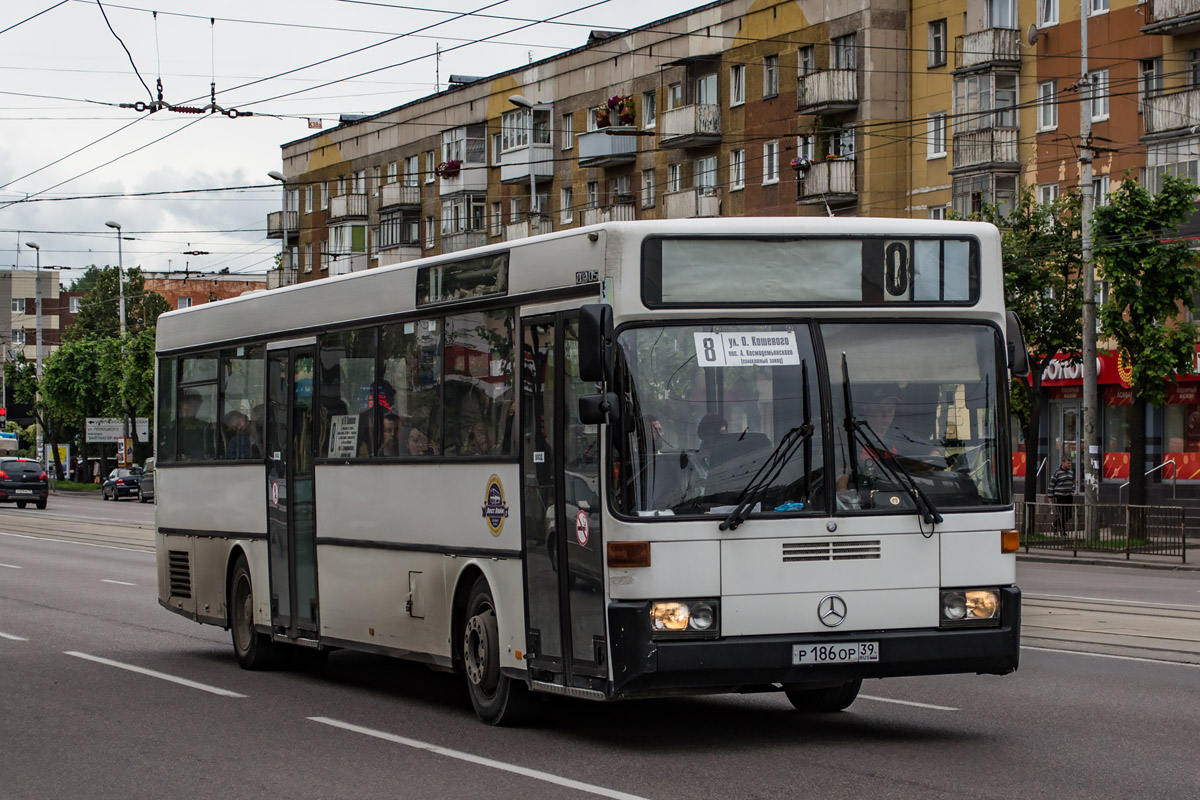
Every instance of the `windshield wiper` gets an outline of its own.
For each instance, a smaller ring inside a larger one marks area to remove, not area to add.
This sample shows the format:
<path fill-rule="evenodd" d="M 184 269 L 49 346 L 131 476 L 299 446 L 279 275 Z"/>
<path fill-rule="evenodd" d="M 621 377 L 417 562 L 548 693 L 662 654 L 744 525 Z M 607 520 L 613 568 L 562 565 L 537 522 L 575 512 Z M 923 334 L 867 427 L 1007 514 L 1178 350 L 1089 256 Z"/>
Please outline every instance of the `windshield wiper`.
<path fill-rule="evenodd" d="M 898 486 L 909 496 L 922 519 L 929 524 L 943 523 L 944 518 L 934 504 L 917 484 L 910 473 L 891 452 L 866 420 L 859 420 L 853 416 L 853 405 L 846 353 L 842 352 L 843 392 L 846 415 L 844 425 L 850 439 L 850 452 L 851 476 L 857 486 L 858 480 L 857 450 L 861 443 L 874 455 L 874 459 L 884 471 L 889 479 Z"/>
<path fill-rule="evenodd" d="M 803 404 L 803 423 L 788 430 L 740 494 L 734 510 L 719 524 L 719 531 L 735 530 L 744 522 L 747 515 L 766 489 L 770 487 L 800 446 L 805 444 L 806 466 L 811 459 L 810 442 L 814 429 L 811 420 L 806 359 L 802 362 Z M 806 476 L 810 473 L 806 468 Z"/>

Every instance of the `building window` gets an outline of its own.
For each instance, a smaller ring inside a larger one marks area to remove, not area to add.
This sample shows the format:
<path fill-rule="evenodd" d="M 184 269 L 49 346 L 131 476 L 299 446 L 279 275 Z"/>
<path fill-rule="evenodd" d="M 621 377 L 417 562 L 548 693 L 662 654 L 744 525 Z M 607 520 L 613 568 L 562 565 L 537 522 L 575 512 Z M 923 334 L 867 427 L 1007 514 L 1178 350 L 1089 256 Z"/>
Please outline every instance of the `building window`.
<path fill-rule="evenodd" d="M 436 151 L 427 151 L 425 154 L 425 184 L 433 183 L 435 178 L 436 158 Z M 427 246 L 432 247 L 432 243 Z"/>
<path fill-rule="evenodd" d="M 1048 205 L 1054 202 L 1059 197 L 1059 188 L 1057 183 L 1050 183 L 1038 185 L 1037 190 L 1037 196 L 1039 204 Z"/>
<path fill-rule="evenodd" d="M 318 241 L 312 244 L 313 250 L 313 262 L 319 269 L 323 271 L 327 269 L 328 265 L 323 255 L 323 246 L 322 242 Z"/>
<path fill-rule="evenodd" d="M 25 343 L 25 333 L 24 329 L 10 329 L 10 333 L 11 341 L 14 346 L 23 346 Z"/>
<path fill-rule="evenodd" d="M 13 298 L 11 302 L 11 307 L 12 313 L 24 314 L 26 302 L 24 298 Z"/>
<path fill-rule="evenodd" d="M 502 202 L 492 202 L 490 208 L 491 208 L 490 217 L 490 232 L 492 236 L 500 236 L 502 232 L 503 219 L 502 218 Z"/>
<path fill-rule="evenodd" d="M 947 19 L 940 19 L 928 23 L 928 53 L 927 66 L 931 68 L 945 66 L 947 62 Z"/>
<path fill-rule="evenodd" d="M 419 221 L 417 217 L 400 213 L 394 213 L 387 215 L 381 215 L 379 230 L 378 246 L 383 249 L 405 245 L 419 245 Z"/>
<path fill-rule="evenodd" d="M 529 143 L 529 118 L 527 109 L 517 109 L 502 113 L 501 152 L 506 152 L 514 149 L 527 147 Z"/>
<path fill-rule="evenodd" d="M 812 73 L 815 68 L 815 47 L 810 45 L 798 49 L 798 76 L 802 78 Z"/>
<path fill-rule="evenodd" d="M 694 103 L 698 105 L 713 105 L 718 103 L 718 77 L 716 73 L 712 73 L 698 78 L 695 82 L 695 94 Z"/>
<path fill-rule="evenodd" d="M 189 297 L 179 297 L 177 300 L 177 309 L 183 309 L 188 308 L 192 306 L 192 299 Z"/>
<path fill-rule="evenodd" d="M 311 214 L 313 209 L 313 195 L 316 187 L 310 185 L 303 190 L 303 192 L 305 197 L 304 210 L 306 214 Z"/>
<path fill-rule="evenodd" d="M 1039 27 L 1045 27 L 1057 25 L 1059 16 L 1059 0 L 1038 0 L 1038 23 Z"/>
<path fill-rule="evenodd" d="M 524 217 L 524 209 L 523 211 L 524 198 L 519 196 L 509 198 L 509 223 L 514 224 L 520 222 Z"/>
<path fill-rule="evenodd" d="M 763 98 L 775 97 L 779 92 L 779 58 L 777 54 L 764 56 L 763 65 Z"/>
<path fill-rule="evenodd" d="M 944 206 L 932 206 L 927 209 L 927 218 L 933 220 L 944 220 L 946 209 Z"/>
<path fill-rule="evenodd" d="M 945 158 L 946 154 L 946 137 L 947 117 L 946 112 L 940 111 L 929 114 L 927 120 L 927 159 Z"/>
<path fill-rule="evenodd" d="M 779 167 L 778 163 L 779 147 L 778 141 L 770 141 L 763 144 L 763 185 L 776 184 L 779 180 Z"/>
<path fill-rule="evenodd" d="M 837 128 L 829 134 L 827 148 L 828 155 L 843 158 L 853 158 L 855 154 L 855 144 L 854 129 L 850 127 Z"/>
<path fill-rule="evenodd" d="M 1011 73 L 982 72 L 956 79 L 954 85 L 955 132 L 961 132 L 999 127 L 1016 127 L 1015 108 L 1016 104 L 1017 76 Z"/>
<path fill-rule="evenodd" d="M 732 107 L 744 104 L 745 100 L 745 65 L 741 64 L 735 64 L 730 67 L 730 106 Z"/>
<path fill-rule="evenodd" d="M 1140 61 L 1140 76 L 1138 90 L 1138 108 L 1139 114 L 1143 112 L 1147 98 L 1155 97 L 1161 94 L 1163 90 L 1163 57 L 1144 60 Z"/>
<path fill-rule="evenodd" d="M 1005 217 L 1011 212 L 1016 194 L 1017 175 L 1009 175 L 989 173 L 980 173 L 971 175 L 954 177 L 952 185 L 952 205 L 956 213 L 963 217 L 982 212 L 985 204 L 995 205 L 1000 216 Z"/>
<path fill-rule="evenodd" d="M 321 192 L 320 209 L 323 210 L 328 210 L 328 202 L 330 194 L 330 182 L 326 181 L 320 183 Z"/>
<path fill-rule="evenodd" d="M 644 208 L 650 208 L 655 206 L 655 170 L 651 168 L 641 170 L 641 206 Z"/>
<path fill-rule="evenodd" d="M 812 135 L 802 135 L 797 137 L 797 158 L 806 158 L 811 160 L 815 158 L 815 137 Z"/>
<path fill-rule="evenodd" d="M 404 163 L 404 186 L 415 187 L 419 185 L 419 157 L 415 155 L 405 158 Z"/>
<path fill-rule="evenodd" d="M 648 129 L 656 127 L 656 91 L 653 90 L 642 93 L 643 121 L 643 127 Z"/>
<path fill-rule="evenodd" d="M 81 298 L 77 296 L 71 296 L 69 299 L 69 313 L 74 314 L 79 314 L 81 307 Z"/>
<path fill-rule="evenodd" d="M 498 132 L 491 135 L 491 163 L 493 167 L 502 166 L 502 133 Z"/>
<path fill-rule="evenodd" d="M 1017 25 L 1017 15 L 1016 0 L 988 0 L 989 21 L 991 28 L 1008 29 L 1015 29 Z"/>
<path fill-rule="evenodd" d="M 682 168 L 680 164 L 669 164 L 667 170 L 667 179 L 666 192 L 670 193 L 682 190 Z"/>
<path fill-rule="evenodd" d="M 1037 110 L 1038 130 L 1043 131 L 1053 130 L 1057 128 L 1058 122 L 1057 93 L 1057 81 L 1048 81 L 1038 84 L 1037 91 Z"/>
<path fill-rule="evenodd" d="M 372 179 L 371 194 L 378 196 L 382 184 L 381 175 L 381 166 L 375 166 L 372 170 Z"/>
<path fill-rule="evenodd" d="M 560 190 L 560 220 L 561 224 L 569 224 L 573 222 L 573 187 L 562 187 Z"/>
<path fill-rule="evenodd" d="M 718 160 L 717 155 L 703 158 L 696 159 L 693 164 L 693 185 L 703 193 L 709 193 L 717 187 L 717 178 Z"/>
<path fill-rule="evenodd" d="M 1109 0 L 1090 0 L 1089 5 L 1089 15 L 1093 15 L 1107 13 L 1109 9 Z"/>
<path fill-rule="evenodd" d="M 386 182 L 389 184 L 397 182 L 398 168 L 397 162 L 393 161 L 388 163 L 386 174 Z"/>
<path fill-rule="evenodd" d="M 1108 175 L 1093 178 L 1092 183 L 1094 207 L 1105 206 L 1109 204 L 1109 198 L 1110 180 Z"/>
<path fill-rule="evenodd" d="M 426 249 L 432 249 L 435 244 L 435 228 L 434 217 L 428 215 L 425 219 L 425 241 L 424 245 Z"/>
<path fill-rule="evenodd" d="M 831 41 L 831 69 L 838 69 L 853 70 L 857 68 L 856 45 L 856 34 L 851 34 L 846 36 L 836 38 Z"/>
<path fill-rule="evenodd" d="M 1196 182 L 1200 181 L 1200 138 L 1191 137 L 1148 143 L 1146 155 L 1146 186 L 1153 193 L 1160 191 L 1163 178 L 1168 175 L 1184 178 Z"/>
<path fill-rule="evenodd" d="M 683 88 L 681 83 L 676 83 L 668 86 L 667 91 L 667 110 L 672 110 L 683 106 Z"/>
<path fill-rule="evenodd" d="M 1188 71 L 1185 79 L 1188 87 L 1196 87 L 1200 86 L 1200 49 L 1193 49 L 1188 52 Z"/>
<path fill-rule="evenodd" d="M 599 185 L 597 181 L 591 181 L 586 183 L 586 207 L 590 209 L 594 209 L 599 207 Z"/>
<path fill-rule="evenodd" d="M 745 180 L 745 149 L 734 150 L 730 154 L 730 191 L 738 191 L 744 188 Z"/>
<path fill-rule="evenodd" d="M 588 109 L 587 126 L 587 131 L 591 132 L 599 129 L 598 119 L 599 109 L 595 108 Z"/>
<path fill-rule="evenodd" d="M 1086 89 L 1086 94 L 1090 107 L 1091 120 L 1094 122 L 1107 120 L 1109 116 L 1109 72 L 1106 68 L 1088 74 L 1088 85 Z"/>
<path fill-rule="evenodd" d="M 573 148 L 574 134 L 574 114 L 565 114 L 561 116 L 562 139 L 562 150 L 569 150 Z"/>

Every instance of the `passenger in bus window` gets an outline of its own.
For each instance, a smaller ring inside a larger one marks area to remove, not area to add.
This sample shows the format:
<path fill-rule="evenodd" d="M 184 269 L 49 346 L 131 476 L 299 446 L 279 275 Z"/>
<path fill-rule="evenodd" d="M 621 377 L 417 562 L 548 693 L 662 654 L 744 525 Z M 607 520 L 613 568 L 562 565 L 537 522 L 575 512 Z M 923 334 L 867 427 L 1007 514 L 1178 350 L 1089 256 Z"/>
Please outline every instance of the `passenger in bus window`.
<path fill-rule="evenodd" d="M 711 454 L 721 435 L 728 432 L 728 422 L 718 414 L 706 414 L 698 424 L 697 435 L 699 442 L 699 451 L 702 460 L 706 460 Z"/>
<path fill-rule="evenodd" d="M 465 440 L 460 450 L 460 455 L 492 455 L 493 449 L 489 424 L 485 421 L 478 421 L 467 430 Z"/>
<path fill-rule="evenodd" d="M 205 460 L 214 458 L 215 443 L 213 425 L 198 418 L 203 402 L 201 394 L 194 390 L 185 390 L 180 398 L 179 415 L 177 428 L 178 436 L 178 456 L 180 460 Z"/>
<path fill-rule="evenodd" d="M 395 390 L 388 381 L 379 381 L 369 385 L 364 396 L 360 397 L 360 408 L 358 432 L 358 447 L 357 454 L 359 458 L 373 457 L 378 451 L 380 427 L 382 416 L 395 410 Z"/>
<path fill-rule="evenodd" d="M 436 448 L 422 429 L 413 423 L 408 423 L 402 434 L 401 443 L 402 447 L 401 455 L 422 456 L 436 455 Z"/>
<path fill-rule="evenodd" d="M 225 449 L 224 458 L 229 459 L 244 459 L 260 457 L 261 453 L 257 445 L 253 440 L 251 434 L 249 416 L 236 408 L 227 413 L 223 422 Z"/>
<path fill-rule="evenodd" d="M 377 453 L 378 457 L 396 457 L 402 455 L 400 436 L 402 426 L 399 414 L 389 413 L 384 416 L 382 427 L 382 439 Z"/>

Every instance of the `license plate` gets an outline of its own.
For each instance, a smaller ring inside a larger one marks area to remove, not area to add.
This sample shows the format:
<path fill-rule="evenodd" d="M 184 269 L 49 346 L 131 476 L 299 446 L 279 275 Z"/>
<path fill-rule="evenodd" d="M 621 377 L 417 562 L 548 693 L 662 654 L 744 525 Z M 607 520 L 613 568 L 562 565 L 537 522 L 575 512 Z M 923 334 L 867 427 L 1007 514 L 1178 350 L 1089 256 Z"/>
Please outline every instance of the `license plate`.
<path fill-rule="evenodd" d="M 836 644 L 817 644 L 793 645 L 793 664 L 830 664 L 864 662 L 879 662 L 879 648 L 877 642 L 849 642 Z"/>
<path fill-rule="evenodd" d="M 15 494 L 29 495 L 33 494 L 33 491 L 29 489 L 16 489 Z"/>

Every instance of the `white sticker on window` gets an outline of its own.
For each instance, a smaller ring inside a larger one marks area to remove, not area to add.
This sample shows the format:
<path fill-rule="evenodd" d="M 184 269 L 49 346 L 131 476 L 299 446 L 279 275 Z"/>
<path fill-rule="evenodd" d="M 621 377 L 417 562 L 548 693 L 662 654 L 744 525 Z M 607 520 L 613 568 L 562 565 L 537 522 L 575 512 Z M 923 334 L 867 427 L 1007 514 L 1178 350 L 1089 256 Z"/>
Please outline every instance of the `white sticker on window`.
<path fill-rule="evenodd" d="M 697 364 L 702 367 L 784 366 L 801 364 L 795 335 L 793 331 L 774 332 L 748 332 L 694 333 Z"/>

